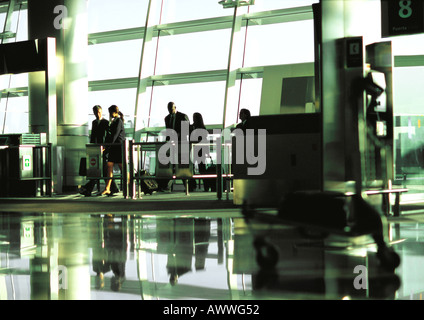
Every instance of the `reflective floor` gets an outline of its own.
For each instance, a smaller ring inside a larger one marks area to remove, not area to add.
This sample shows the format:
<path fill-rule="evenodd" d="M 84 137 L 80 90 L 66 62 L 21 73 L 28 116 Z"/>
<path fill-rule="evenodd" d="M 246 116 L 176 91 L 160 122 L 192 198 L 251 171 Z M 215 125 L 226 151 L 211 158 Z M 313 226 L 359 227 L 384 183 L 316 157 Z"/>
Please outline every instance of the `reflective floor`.
<path fill-rule="evenodd" d="M 376 248 L 368 238 L 352 239 L 331 236 L 326 238 L 307 236 L 293 226 L 257 224 L 247 223 L 237 210 L 225 211 L 204 210 L 200 213 L 143 215 L 135 213 L 128 214 L 40 213 L 0 213 L 0 299 L 9 300 L 50 299 L 82 299 L 103 300 L 136 299 L 140 300 L 185 299 L 237 300 L 274 299 L 421 299 L 424 291 L 424 219 L 421 214 L 412 216 L 418 218 L 393 218 L 390 223 L 390 235 L 393 246 L 401 257 L 402 263 L 393 273 L 382 269 L 376 256 Z M 265 236 L 270 245 L 267 252 L 256 250 L 252 243 Z M 267 259 L 277 259 L 276 268 L 269 267 Z"/>

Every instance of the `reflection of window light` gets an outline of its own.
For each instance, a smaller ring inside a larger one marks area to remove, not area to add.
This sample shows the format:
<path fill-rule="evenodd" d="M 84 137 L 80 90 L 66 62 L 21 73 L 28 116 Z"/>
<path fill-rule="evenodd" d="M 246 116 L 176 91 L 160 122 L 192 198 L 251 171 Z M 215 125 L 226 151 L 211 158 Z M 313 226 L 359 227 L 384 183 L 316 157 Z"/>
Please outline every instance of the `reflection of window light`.
<path fill-rule="evenodd" d="M 386 121 L 377 121 L 376 124 L 376 132 L 377 136 L 383 137 L 387 135 L 387 130 Z"/>

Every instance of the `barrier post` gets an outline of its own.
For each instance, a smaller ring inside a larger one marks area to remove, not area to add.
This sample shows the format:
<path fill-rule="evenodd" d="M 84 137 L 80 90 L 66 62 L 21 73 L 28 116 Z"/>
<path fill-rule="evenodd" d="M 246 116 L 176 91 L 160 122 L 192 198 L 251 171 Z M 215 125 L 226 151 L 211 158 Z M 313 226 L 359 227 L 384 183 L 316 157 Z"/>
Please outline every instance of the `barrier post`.
<path fill-rule="evenodd" d="M 136 198 L 135 197 L 135 193 L 134 166 L 134 139 L 133 139 L 129 141 L 129 197 L 132 199 Z"/>

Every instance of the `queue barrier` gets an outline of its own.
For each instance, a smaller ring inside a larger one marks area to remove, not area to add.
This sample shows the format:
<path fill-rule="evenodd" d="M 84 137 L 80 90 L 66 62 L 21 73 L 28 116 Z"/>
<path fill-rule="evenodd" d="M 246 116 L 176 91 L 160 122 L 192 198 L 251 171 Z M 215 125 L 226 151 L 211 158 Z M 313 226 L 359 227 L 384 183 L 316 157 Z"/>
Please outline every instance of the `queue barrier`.
<path fill-rule="evenodd" d="M 86 178 L 89 180 L 95 179 L 96 180 L 105 180 L 109 179 L 116 180 L 121 180 L 121 189 L 122 189 L 124 198 L 128 198 L 128 140 L 124 140 L 121 145 L 122 155 L 122 170 L 121 174 L 113 175 L 113 177 L 109 177 L 106 175 L 104 151 L 107 147 L 119 145 L 120 144 L 109 143 L 97 144 L 91 143 L 86 145 L 86 170 L 87 174 Z"/>
<path fill-rule="evenodd" d="M 221 199 L 223 194 L 223 183 L 226 183 L 226 196 L 228 201 L 231 188 L 230 184 L 232 178 L 231 169 L 231 165 L 223 165 L 216 163 L 216 172 L 205 174 L 194 174 L 194 166 L 192 159 L 193 146 L 201 144 L 197 143 L 189 143 L 189 152 L 188 163 L 180 163 L 180 162 L 164 164 L 157 160 L 160 149 L 166 142 L 134 142 L 134 140 L 125 140 L 122 145 L 122 174 L 115 175 L 110 179 L 120 179 L 124 198 L 128 198 L 132 199 L 141 198 L 140 181 L 146 179 L 167 179 L 172 180 L 181 179 L 186 181 L 186 195 L 189 195 L 188 179 L 217 178 L 217 186 L 216 191 L 218 199 Z M 105 180 L 110 178 L 106 176 L 104 167 L 106 166 L 103 154 L 103 150 L 108 147 L 117 144 L 90 144 L 86 144 L 86 153 L 87 159 L 86 163 L 87 175 L 87 179 Z M 151 153 L 155 159 L 154 164 L 154 174 L 146 176 L 141 174 L 146 167 L 147 153 Z M 222 145 L 222 148 L 230 149 L 230 145 Z M 136 191 L 136 183 L 140 187 Z M 178 154 L 179 160 L 182 154 Z"/>
<path fill-rule="evenodd" d="M 227 199 L 229 198 L 230 186 L 230 182 L 232 178 L 231 169 L 231 165 L 224 166 L 219 163 L 216 164 L 216 169 L 215 173 L 201 174 L 194 174 L 193 151 L 196 146 L 211 146 L 216 144 L 187 143 L 188 147 L 189 156 L 183 165 L 179 160 L 181 160 L 181 153 L 179 154 L 175 165 L 170 162 L 165 164 L 158 160 L 158 156 L 160 149 L 168 142 L 134 142 L 133 140 L 129 142 L 129 198 L 141 198 L 140 181 L 146 179 L 168 179 L 170 180 L 181 179 L 185 180 L 186 195 L 189 195 L 188 179 L 217 178 L 217 186 L 216 191 L 218 200 L 222 198 L 223 190 L 222 185 L 224 181 L 227 186 L 226 191 Z M 154 160 L 154 174 L 150 175 L 143 175 L 142 172 L 145 172 L 147 163 L 150 169 L 152 157 Z M 231 149 L 226 145 L 222 145 L 222 148 L 226 148 Z M 139 187 L 136 191 L 136 183 Z M 182 148 L 176 148 L 176 150 L 180 150 Z M 221 149 L 221 154 L 225 153 Z M 176 157 L 178 152 L 175 152 Z"/>

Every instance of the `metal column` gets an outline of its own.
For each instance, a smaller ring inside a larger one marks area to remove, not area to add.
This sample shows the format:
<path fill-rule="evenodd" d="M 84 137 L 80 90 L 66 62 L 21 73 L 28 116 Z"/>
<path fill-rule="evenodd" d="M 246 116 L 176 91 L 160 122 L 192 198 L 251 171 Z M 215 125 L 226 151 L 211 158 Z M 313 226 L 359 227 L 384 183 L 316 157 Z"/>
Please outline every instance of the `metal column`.
<path fill-rule="evenodd" d="M 143 42 L 141 52 L 139 70 L 137 90 L 136 103 L 134 117 L 134 132 L 133 136 L 137 142 L 139 138 L 136 134 L 138 130 L 149 126 L 150 112 L 149 107 L 151 104 L 151 96 L 146 91 L 150 77 L 154 75 L 155 71 L 155 64 L 157 48 L 158 43 L 153 41 L 153 35 L 155 23 L 158 16 L 160 19 L 160 12 L 163 0 L 149 0 Z M 167 106 L 163 106 L 165 111 Z M 145 106 L 142 109 L 141 106 Z"/>
<path fill-rule="evenodd" d="M 56 89 L 57 101 L 57 129 L 50 128 L 52 136 L 57 132 L 57 145 L 65 148 L 65 158 L 64 179 L 63 184 L 65 188 L 72 189 L 83 182 L 78 173 L 79 169 L 79 160 L 85 153 L 85 145 L 87 141 L 88 131 L 87 107 L 88 85 L 86 65 L 88 43 L 87 38 L 87 0 L 48 0 L 44 1 L 28 0 L 28 33 L 29 39 L 52 37 L 56 39 L 56 48 L 57 56 L 55 60 L 57 68 Z M 43 117 L 43 107 L 54 98 L 53 93 L 45 93 L 40 85 L 41 75 L 36 73 L 30 75 L 29 81 L 30 101 L 30 119 L 33 120 L 38 117 Z M 43 125 L 47 125 L 47 119 L 43 118 Z M 47 74 L 47 84 L 51 80 Z"/>

